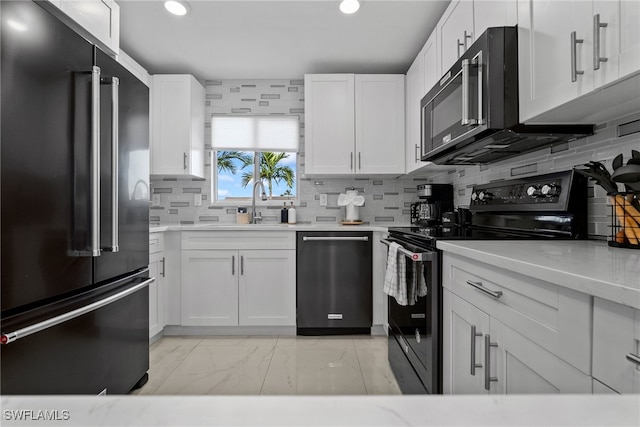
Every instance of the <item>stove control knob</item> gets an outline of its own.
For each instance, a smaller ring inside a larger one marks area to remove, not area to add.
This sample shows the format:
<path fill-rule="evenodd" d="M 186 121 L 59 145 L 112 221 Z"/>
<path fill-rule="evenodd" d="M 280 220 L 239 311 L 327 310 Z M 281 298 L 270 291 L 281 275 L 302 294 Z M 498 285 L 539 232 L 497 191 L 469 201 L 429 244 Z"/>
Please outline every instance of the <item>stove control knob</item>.
<path fill-rule="evenodd" d="M 478 198 L 478 194 L 475 192 L 474 191 L 471 195 L 471 199 L 472 201 L 476 201 Z"/>
<path fill-rule="evenodd" d="M 546 184 L 542 187 L 541 191 L 544 196 L 549 197 L 558 196 L 560 193 L 561 187 L 554 184 Z"/>
<path fill-rule="evenodd" d="M 532 185 L 527 188 L 526 192 L 528 196 L 536 198 L 541 196 L 543 195 L 541 191 L 540 186 L 536 185 Z"/>
<path fill-rule="evenodd" d="M 494 197 L 493 196 L 491 193 L 482 191 L 479 195 L 479 199 L 482 201 L 486 201 L 485 202 L 490 200 Z"/>

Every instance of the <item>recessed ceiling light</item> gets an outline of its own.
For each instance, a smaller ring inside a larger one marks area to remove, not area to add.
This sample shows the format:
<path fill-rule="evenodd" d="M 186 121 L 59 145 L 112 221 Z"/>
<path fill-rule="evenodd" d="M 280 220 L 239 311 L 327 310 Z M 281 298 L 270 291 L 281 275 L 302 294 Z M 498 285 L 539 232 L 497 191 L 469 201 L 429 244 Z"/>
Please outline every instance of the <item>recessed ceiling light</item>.
<path fill-rule="evenodd" d="M 190 6 L 188 2 L 183 0 L 171 0 L 163 2 L 165 7 L 170 13 L 175 15 L 182 16 L 187 14 L 190 10 Z"/>
<path fill-rule="evenodd" d="M 345 14 L 352 14 L 356 12 L 360 8 L 360 4 L 358 0 L 342 0 L 339 7 L 340 7 L 341 12 Z"/>

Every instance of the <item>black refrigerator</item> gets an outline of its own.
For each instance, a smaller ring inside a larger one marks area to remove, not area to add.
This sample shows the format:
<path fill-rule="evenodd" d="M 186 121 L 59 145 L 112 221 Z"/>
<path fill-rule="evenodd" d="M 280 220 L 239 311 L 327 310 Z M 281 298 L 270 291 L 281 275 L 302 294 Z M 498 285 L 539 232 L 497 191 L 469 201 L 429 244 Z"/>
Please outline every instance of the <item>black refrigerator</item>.
<path fill-rule="evenodd" d="M 98 49 L 33 1 L 0 1 L 1 38 L 1 134 L 1 269 L 0 358 L 1 394 L 124 394 L 146 381 L 149 362 L 148 321 L 148 285 L 153 280 L 148 273 L 149 165 L 149 89 L 109 56 Z"/>

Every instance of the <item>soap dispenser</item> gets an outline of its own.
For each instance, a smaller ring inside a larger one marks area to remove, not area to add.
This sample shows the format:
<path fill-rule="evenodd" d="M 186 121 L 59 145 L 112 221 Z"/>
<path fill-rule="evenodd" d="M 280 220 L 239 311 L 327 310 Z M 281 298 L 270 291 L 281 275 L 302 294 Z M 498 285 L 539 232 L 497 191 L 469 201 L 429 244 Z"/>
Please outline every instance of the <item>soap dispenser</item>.
<path fill-rule="evenodd" d="M 291 202 L 291 206 L 288 211 L 288 223 L 291 224 L 295 224 L 296 222 L 296 211 L 293 205 L 293 202 Z"/>
<path fill-rule="evenodd" d="M 281 223 L 288 223 L 288 209 L 286 205 L 286 203 L 285 201 L 283 207 L 281 210 Z"/>

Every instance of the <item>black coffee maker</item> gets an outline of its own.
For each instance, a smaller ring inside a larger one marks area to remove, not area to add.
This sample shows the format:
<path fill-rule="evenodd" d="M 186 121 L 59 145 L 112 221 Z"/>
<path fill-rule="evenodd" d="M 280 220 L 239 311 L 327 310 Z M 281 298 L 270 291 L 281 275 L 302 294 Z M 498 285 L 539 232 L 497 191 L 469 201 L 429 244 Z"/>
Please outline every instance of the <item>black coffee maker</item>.
<path fill-rule="evenodd" d="M 453 186 L 450 184 L 422 184 L 417 186 L 417 196 L 421 201 L 411 204 L 411 224 L 425 227 L 442 225 L 442 212 L 452 211 L 454 207 L 453 194 Z"/>

